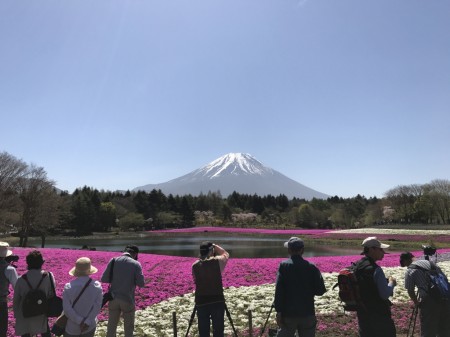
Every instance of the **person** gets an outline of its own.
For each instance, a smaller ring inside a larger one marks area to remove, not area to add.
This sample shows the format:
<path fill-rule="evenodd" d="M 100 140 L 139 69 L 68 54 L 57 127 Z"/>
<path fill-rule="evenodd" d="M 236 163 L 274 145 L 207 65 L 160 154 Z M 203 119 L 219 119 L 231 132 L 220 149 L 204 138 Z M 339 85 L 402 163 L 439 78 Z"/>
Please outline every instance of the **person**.
<path fill-rule="evenodd" d="M 410 252 L 401 253 L 400 260 L 401 267 L 407 267 L 405 274 L 405 287 L 411 300 L 419 309 L 420 315 L 421 337 L 450 337 L 450 307 L 448 302 L 441 302 L 434 299 L 427 293 L 429 279 L 426 273 L 428 270 L 435 269 L 439 272 L 443 272 L 434 262 L 425 259 L 421 260 L 416 260 Z"/>
<path fill-rule="evenodd" d="M 396 280 L 392 276 L 387 279 L 381 267 L 376 262 L 382 260 L 385 254 L 384 249 L 389 248 L 389 245 L 382 243 L 375 237 L 368 237 L 362 242 L 363 252 L 360 254 L 365 256 L 355 263 L 355 270 L 362 297 L 364 308 L 357 310 L 357 314 L 359 329 L 359 337 L 396 337 L 396 328 L 391 316 L 391 303 L 388 298 L 393 296 L 393 292 L 396 285 Z"/>
<path fill-rule="evenodd" d="M 200 246 L 200 254 L 199 258 L 192 266 L 192 270 L 195 286 L 195 304 L 197 312 L 199 337 L 210 337 L 210 325 L 212 321 L 213 337 L 224 337 L 224 324 L 225 302 L 222 281 L 222 274 L 229 259 L 229 253 L 223 248 L 218 245 L 211 242 L 203 242 Z"/>
<path fill-rule="evenodd" d="M 109 317 L 107 327 L 107 333 L 106 337 L 115 337 L 120 317 L 122 313 L 124 325 L 124 333 L 125 337 L 133 337 L 135 317 L 135 286 L 144 287 L 144 278 L 141 265 L 138 261 L 139 248 L 134 245 L 127 245 L 122 255 L 118 257 L 111 259 L 101 277 L 101 281 L 105 283 L 110 283 L 110 291 L 113 296 L 113 300 L 109 301 L 108 308 Z M 110 272 L 111 268 L 113 272 L 110 278 Z"/>
<path fill-rule="evenodd" d="M 49 297 L 53 295 L 50 277 L 54 276 L 52 274 L 42 270 L 42 266 L 45 262 L 40 251 L 34 250 L 27 254 L 26 261 L 28 271 L 18 278 L 17 282 L 14 288 L 13 306 L 14 314 L 16 319 L 15 332 L 17 336 L 28 337 L 38 334 L 44 337 L 51 337 L 47 316 L 43 314 L 31 317 L 24 317 L 23 312 L 23 302 L 26 295 L 30 290 L 30 284 L 33 289 L 39 288 Z"/>
<path fill-rule="evenodd" d="M 324 281 L 318 268 L 313 264 L 303 258 L 304 248 L 304 244 L 303 240 L 297 237 L 291 237 L 283 246 L 288 249 L 290 258 L 280 263 L 278 270 L 275 291 L 274 306 L 277 313 L 276 318 L 279 328 L 277 334 L 278 337 L 293 337 L 297 330 L 299 337 L 314 337 L 316 329 L 317 321 L 315 314 L 314 301 L 314 297 L 322 295 L 326 292 Z"/>
<path fill-rule="evenodd" d="M 5 259 L 8 257 L 12 256 L 13 253 L 8 243 L 6 242 L 0 242 L 0 337 L 6 337 L 8 328 L 8 311 L 7 298 L 10 292 L 10 285 L 14 288 L 18 278 L 17 270 Z"/>
<path fill-rule="evenodd" d="M 90 275 L 97 273 L 98 269 L 92 265 L 91 260 L 87 257 L 80 257 L 76 262 L 74 267 L 69 271 L 69 275 L 77 277 L 65 285 L 62 296 L 63 300 L 63 310 L 68 319 L 67 324 L 65 328 L 64 337 L 72 337 L 76 336 L 93 337 L 96 331 L 97 317 L 101 309 L 103 294 L 102 287 L 100 282 L 91 280 Z"/>

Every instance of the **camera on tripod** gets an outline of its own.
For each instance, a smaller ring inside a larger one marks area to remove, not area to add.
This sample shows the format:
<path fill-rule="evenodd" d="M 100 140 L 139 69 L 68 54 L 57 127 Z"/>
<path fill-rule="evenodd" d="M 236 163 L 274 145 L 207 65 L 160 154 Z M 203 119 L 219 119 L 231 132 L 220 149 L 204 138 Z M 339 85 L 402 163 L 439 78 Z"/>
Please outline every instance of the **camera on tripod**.
<path fill-rule="evenodd" d="M 18 262 L 19 260 L 19 256 L 17 255 L 11 255 L 6 257 L 5 256 L 5 261 L 7 261 L 9 263 Z"/>
<path fill-rule="evenodd" d="M 427 260 L 430 258 L 428 257 L 436 254 L 436 248 L 432 246 L 429 245 L 427 246 L 424 245 L 422 246 L 424 255 Z"/>

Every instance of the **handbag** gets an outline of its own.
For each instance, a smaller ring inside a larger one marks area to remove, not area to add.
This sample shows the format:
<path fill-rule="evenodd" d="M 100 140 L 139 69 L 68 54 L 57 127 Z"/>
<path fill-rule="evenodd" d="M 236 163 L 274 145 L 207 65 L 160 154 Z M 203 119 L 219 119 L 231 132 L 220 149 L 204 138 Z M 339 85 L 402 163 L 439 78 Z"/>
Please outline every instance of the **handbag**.
<path fill-rule="evenodd" d="M 57 296 L 56 293 L 55 286 L 52 273 L 50 272 L 49 274 L 51 286 L 53 294 L 53 296 L 48 298 L 47 318 L 48 317 L 59 317 L 62 313 L 63 309 L 62 298 Z"/>
<path fill-rule="evenodd" d="M 114 298 L 112 293 L 110 290 L 113 277 L 113 272 L 115 260 L 113 257 L 111 264 L 109 275 L 109 280 L 108 280 L 110 284 L 108 288 L 108 291 L 103 294 L 102 307 L 107 303 Z"/>
<path fill-rule="evenodd" d="M 60 336 L 64 334 L 65 330 L 65 326 L 67 325 L 68 317 L 64 314 L 63 314 L 59 316 L 52 327 L 51 332 L 52 333 L 57 336 Z"/>
<path fill-rule="evenodd" d="M 67 325 L 68 319 L 68 318 L 63 312 L 57 319 L 51 329 L 51 333 L 52 333 L 57 336 L 60 336 L 64 334 L 66 325 Z M 74 301 L 72 305 L 72 309 L 73 308 L 83 293 L 89 285 L 91 283 L 92 279 L 90 277 L 88 281 L 85 285 L 77 297 Z"/>

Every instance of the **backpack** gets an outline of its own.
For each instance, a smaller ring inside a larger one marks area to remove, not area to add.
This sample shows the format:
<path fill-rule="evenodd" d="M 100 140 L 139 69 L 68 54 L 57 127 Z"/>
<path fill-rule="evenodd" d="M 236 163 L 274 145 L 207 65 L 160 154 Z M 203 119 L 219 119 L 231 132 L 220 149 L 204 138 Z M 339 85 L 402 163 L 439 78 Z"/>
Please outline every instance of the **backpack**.
<path fill-rule="evenodd" d="M 344 268 L 339 271 L 338 276 L 337 284 L 334 285 L 333 288 L 339 287 L 339 299 L 343 302 L 343 306 L 345 311 L 356 311 L 360 310 L 365 309 L 365 304 L 363 303 L 360 291 L 360 287 L 356 273 L 356 265 L 352 264 L 351 266 Z"/>
<path fill-rule="evenodd" d="M 36 288 L 32 287 L 25 273 L 22 277 L 26 282 L 29 286 L 30 290 L 26 293 L 22 303 L 22 312 L 24 317 L 27 318 L 46 314 L 48 308 L 48 304 L 47 295 L 43 290 L 39 288 L 42 282 L 47 275 L 47 273 L 43 273 L 41 278 Z"/>
<path fill-rule="evenodd" d="M 414 264 L 411 264 L 408 268 L 412 269 L 416 269 L 424 271 L 427 276 L 428 280 L 428 288 L 424 289 L 430 297 L 439 302 L 448 301 L 450 300 L 450 285 L 444 274 L 439 270 L 435 264 L 430 262 L 431 269 L 427 269 Z"/>

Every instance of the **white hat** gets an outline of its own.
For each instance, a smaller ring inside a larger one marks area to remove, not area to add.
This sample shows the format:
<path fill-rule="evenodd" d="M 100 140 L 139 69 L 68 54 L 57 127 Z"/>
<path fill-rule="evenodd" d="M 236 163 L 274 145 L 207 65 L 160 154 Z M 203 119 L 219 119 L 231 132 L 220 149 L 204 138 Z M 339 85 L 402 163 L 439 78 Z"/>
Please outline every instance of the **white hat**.
<path fill-rule="evenodd" d="M 369 247 L 367 248 L 373 247 L 385 249 L 390 247 L 390 245 L 384 244 L 380 242 L 377 238 L 378 237 L 369 237 L 365 239 L 362 244 L 363 247 Z"/>
<path fill-rule="evenodd" d="M 10 247 L 8 243 L 6 242 L 0 242 L 0 257 L 4 258 L 13 254 L 12 250 L 8 247 Z"/>
<path fill-rule="evenodd" d="M 91 265 L 91 260 L 87 257 L 80 257 L 76 262 L 75 267 L 72 268 L 69 272 L 70 275 L 78 277 L 81 276 L 85 276 L 93 274 L 97 272 L 98 270 L 97 268 Z"/>

